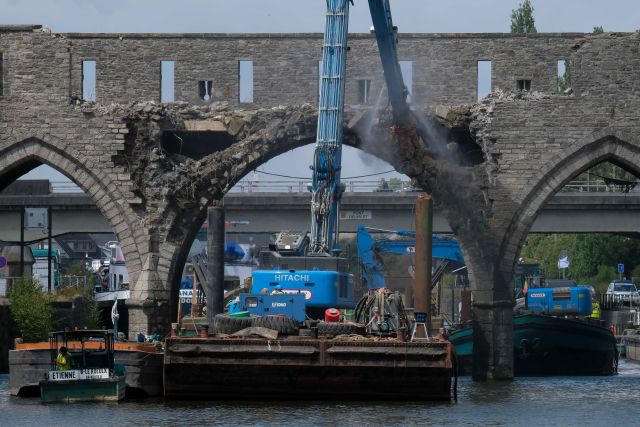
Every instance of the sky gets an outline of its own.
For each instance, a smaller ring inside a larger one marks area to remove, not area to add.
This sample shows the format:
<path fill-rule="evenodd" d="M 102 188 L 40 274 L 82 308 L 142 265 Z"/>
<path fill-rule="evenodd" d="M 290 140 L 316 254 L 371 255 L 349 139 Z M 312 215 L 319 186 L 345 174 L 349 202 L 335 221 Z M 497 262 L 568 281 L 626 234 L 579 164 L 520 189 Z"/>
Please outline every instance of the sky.
<path fill-rule="evenodd" d="M 39 24 L 58 32 L 323 32 L 326 2 L 321 0 L 0 0 L 0 24 Z M 393 19 L 400 32 L 509 32 L 511 11 L 519 6 L 520 0 L 391 0 Z M 606 31 L 634 31 L 640 27 L 640 0 L 532 0 L 536 25 L 539 32 L 591 32 L 594 26 L 603 26 Z M 311 176 L 308 166 L 311 162 L 313 149 L 312 145 L 281 156 L 260 167 L 260 171 L 303 177 Z M 343 177 L 358 176 L 390 170 L 390 165 L 347 146 L 343 156 Z M 367 1 L 355 0 L 355 5 L 351 7 L 350 32 L 368 32 L 371 25 Z M 53 180 L 62 180 L 65 176 L 40 169 L 24 177 L 49 177 Z M 260 174 L 260 180 L 272 180 L 277 178 Z M 381 175 L 387 178 L 400 175 L 394 174 Z"/>

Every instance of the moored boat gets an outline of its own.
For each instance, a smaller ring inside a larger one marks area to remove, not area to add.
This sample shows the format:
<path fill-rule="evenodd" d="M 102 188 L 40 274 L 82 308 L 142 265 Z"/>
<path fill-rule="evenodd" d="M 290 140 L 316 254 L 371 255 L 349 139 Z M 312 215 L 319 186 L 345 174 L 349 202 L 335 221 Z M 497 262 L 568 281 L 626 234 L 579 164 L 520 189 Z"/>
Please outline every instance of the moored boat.
<path fill-rule="evenodd" d="M 514 376 L 602 375 L 611 375 L 617 373 L 618 355 L 615 338 L 610 330 L 597 324 L 584 321 L 539 314 L 526 314 L 513 317 Z M 473 338 L 473 328 L 465 328 L 452 333 L 448 338 L 454 346 L 460 374 L 470 374 L 472 370 Z"/>
<path fill-rule="evenodd" d="M 114 363 L 125 366 L 126 397 L 142 397 L 161 396 L 163 392 L 162 375 L 162 369 L 163 353 L 156 343 L 141 343 L 121 341 L 115 341 L 114 346 Z M 37 342 L 35 343 L 16 343 L 16 349 L 9 351 L 10 392 L 12 396 L 29 397 L 40 397 L 39 381 L 49 372 L 51 363 L 50 351 L 48 342 Z"/>
<path fill-rule="evenodd" d="M 113 330 L 82 330 L 67 332 L 63 331 L 50 333 L 49 340 L 51 363 L 51 367 L 45 379 L 39 381 L 41 397 L 44 402 L 105 401 L 118 401 L 124 398 L 126 389 L 124 371 L 123 366 L 114 364 L 114 335 Z"/>

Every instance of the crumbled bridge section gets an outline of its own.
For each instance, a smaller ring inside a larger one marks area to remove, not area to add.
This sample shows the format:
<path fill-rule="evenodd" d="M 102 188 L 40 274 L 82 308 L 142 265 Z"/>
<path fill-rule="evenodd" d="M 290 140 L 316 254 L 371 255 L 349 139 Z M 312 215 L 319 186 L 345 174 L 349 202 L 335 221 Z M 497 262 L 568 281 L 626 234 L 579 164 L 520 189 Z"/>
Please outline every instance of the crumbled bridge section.
<path fill-rule="evenodd" d="M 204 211 L 213 200 L 220 199 L 241 178 L 267 160 L 289 150 L 314 141 L 317 117 L 315 109 L 309 105 L 263 109 L 252 111 L 232 110 L 224 105 L 212 107 L 196 107 L 185 104 L 145 104 L 113 105 L 105 108 L 98 105 L 91 106 L 96 113 L 118 115 L 127 126 L 128 131 L 123 148 L 113 159 L 115 165 L 123 167 L 128 171 L 134 184 L 133 191 L 140 201 L 137 211 L 146 216 L 146 223 L 162 232 L 171 228 L 171 221 L 180 215 L 179 222 L 193 228 L 194 215 Z M 84 111 L 91 107 L 83 104 Z"/>

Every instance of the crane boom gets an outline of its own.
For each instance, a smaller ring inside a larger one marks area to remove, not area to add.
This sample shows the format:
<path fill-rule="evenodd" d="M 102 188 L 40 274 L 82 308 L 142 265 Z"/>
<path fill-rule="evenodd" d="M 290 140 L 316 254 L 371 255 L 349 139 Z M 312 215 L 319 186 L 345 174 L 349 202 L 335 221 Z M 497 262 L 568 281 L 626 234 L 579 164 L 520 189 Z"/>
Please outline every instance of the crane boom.
<path fill-rule="evenodd" d="M 338 213 L 341 194 L 343 190 L 340 184 L 341 156 L 342 145 L 348 39 L 349 0 L 326 0 L 327 7 L 322 59 L 317 137 L 312 168 L 313 172 L 311 210 L 311 239 L 309 251 L 312 255 L 330 254 L 337 249 L 338 235 Z"/>
<path fill-rule="evenodd" d="M 391 105 L 394 124 L 401 125 L 408 121 L 410 117 L 410 112 L 407 102 L 408 90 L 404 83 L 398 58 L 397 51 L 398 40 L 396 27 L 393 24 L 390 7 L 389 0 L 369 0 L 369 6 L 379 52 L 383 68 L 388 94 L 389 101 Z"/>
<path fill-rule="evenodd" d="M 318 127 L 312 170 L 311 231 L 309 251 L 310 255 L 330 255 L 338 251 L 339 213 L 340 200 L 343 188 L 340 182 L 347 61 L 349 5 L 353 0 L 326 0 L 327 7 L 321 70 Z M 389 0 L 368 0 L 392 111 L 394 125 L 394 129 L 409 129 L 408 137 L 417 139 L 413 118 L 407 102 L 408 91 L 404 83 L 397 52 L 398 36 L 391 17 Z"/>

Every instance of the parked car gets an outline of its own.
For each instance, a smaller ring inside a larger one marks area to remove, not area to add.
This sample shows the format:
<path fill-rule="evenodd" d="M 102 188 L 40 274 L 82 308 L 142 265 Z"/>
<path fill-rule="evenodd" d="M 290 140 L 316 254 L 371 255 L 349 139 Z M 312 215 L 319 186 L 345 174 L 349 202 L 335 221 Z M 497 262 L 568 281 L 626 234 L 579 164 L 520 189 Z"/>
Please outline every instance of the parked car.
<path fill-rule="evenodd" d="M 609 285 L 606 294 L 611 295 L 613 299 L 618 299 L 624 302 L 631 302 L 634 304 L 640 304 L 640 294 L 637 289 L 635 284 L 630 281 L 612 281 Z"/>

